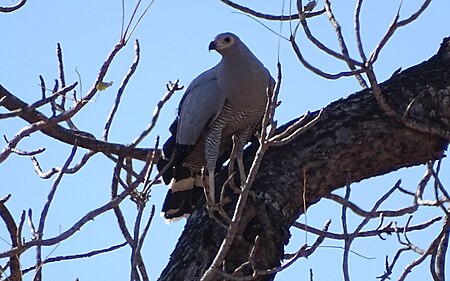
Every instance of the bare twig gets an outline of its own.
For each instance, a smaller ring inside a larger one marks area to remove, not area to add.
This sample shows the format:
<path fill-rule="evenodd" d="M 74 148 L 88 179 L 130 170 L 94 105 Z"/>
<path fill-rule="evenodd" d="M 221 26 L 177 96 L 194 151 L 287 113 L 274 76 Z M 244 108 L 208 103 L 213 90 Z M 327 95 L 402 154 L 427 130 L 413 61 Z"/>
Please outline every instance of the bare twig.
<path fill-rule="evenodd" d="M 351 244 L 354 240 L 350 238 L 351 239 L 345 239 L 344 242 L 344 247 L 342 265 L 343 276 L 346 281 L 350 280 L 349 274 L 348 263 L 348 258 Z M 346 205 L 342 205 L 341 218 L 343 233 L 343 234 L 347 236 L 348 235 L 347 218 L 347 207 Z M 351 189 L 350 184 L 347 184 L 346 188 L 345 193 L 344 199 L 348 201 L 350 197 Z"/>
<path fill-rule="evenodd" d="M 324 3 L 325 3 L 325 7 L 330 22 L 334 28 L 336 33 L 343 57 L 348 66 L 352 71 L 356 70 L 356 66 L 355 65 L 350 58 L 349 52 L 342 34 L 341 28 L 334 15 L 331 8 L 331 3 L 329 0 L 325 0 Z M 368 88 L 367 84 L 363 77 L 359 74 L 355 74 L 355 77 L 363 89 Z"/>
<path fill-rule="evenodd" d="M 324 44 L 319 41 L 312 33 L 305 19 L 304 19 L 299 22 L 301 23 L 306 36 L 317 48 L 331 56 L 338 59 L 343 61 L 347 61 L 348 60 L 350 63 L 355 65 L 361 68 L 364 67 L 364 63 L 360 62 L 349 57 L 347 58 L 344 55 L 337 52 L 329 48 Z"/>
<path fill-rule="evenodd" d="M 386 33 L 383 37 L 380 42 L 370 56 L 369 60 L 369 64 L 372 65 L 377 60 L 378 56 L 382 49 L 389 40 L 393 35 L 398 28 L 406 25 L 412 22 L 418 18 L 427 8 L 431 2 L 431 0 L 425 0 L 421 7 L 418 10 L 418 11 L 405 20 L 399 21 L 399 18 L 400 6 L 393 21 L 388 29 Z"/>
<path fill-rule="evenodd" d="M 128 72 L 124 78 L 120 86 L 116 96 L 115 102 L 111 110 L 107 119 L 103 133 L 102 140 L 107 141 L 110 128 L 111 125 L 116 112 L 119 106 L 121 99 L 122 96 L 127 85 L 133 74 L 134 74 L 139 62 L 140 56 L 140 51 L 139 42 L 137 39 L 134 46 L 135 48 L 135 58 Z"/>
<path fill-rule="evenodd" d="M 14 247 L 11 249 L 0 253 L 0 258 L 11 257 L 9 256 L 20 254 L 32 247 L 39 246 L 51 246 L 59 243 L 62 241 L 67 239 L 73 235 L 78 231 L 86 224 L 91 221 L 96 217 L 112 209 L 116 206 L 120 204 L 130 193 L 131 189 L 125 190 L 114 199 L 99 207 L 90 211 L 81 218 L 68 229 L 60 234 L 54 237 L 46 239 L 38 240 L 33 240 L 25 243 L 20 247 Z"/>
<path fill-rule="evenodd" d="M 17 236 L 19 232 L 16 224 L 13 217 L 8 209 L 5 205 L 6 201 L 12 196 L 10 194 L 0 199 L 0 216 L 5 223 L 10 236 L 11 242 L 11 247 L 20 247 L 21 240 L 22 238 Z M 15 280 L 19 281 L 22 280 L 22 275 L 20 269 L 21 265 L 20 264 L 20 253 L 16 253 L 14 254 L 8 255 L 9 259 L 9 266 L 11 274 L 11 280 Z"/>
<path fill-rule="evenodd" d="M 22 107 L 14 110 L 10 110 L 10 112 L 6 113 L 0 113 L 0 119 L 4 119 L 23 115 L 42 106 L 55 101 L 60 95 L 64 95 L 68 92 L 72 90 L 78 85 L 77 82 L 74 83 L 56 92 L 51 96 L 46 98 L 44 97 L 40 100 L 26 107 Z"/>
<path fill-rule="evenodd" d="M 399 233 L 406 232 L 419 231 L 425 229 L 429 227 L 437 222 L 442 220 L 442 216 L 438 216 L 427 221 L 413 226 L 403 227 L 399 227 L 397 226 L 393 227 L 391 223 L 384 227 L 379 228 L 372 230 L 365 231 L 361 231 L 357 233 L 347 234 L 347 235 L 330 232 L 324 233 L 320 230 L 309 225 L 304 224 L 299 222 L 294 222 L 293 226 L 300 229 L 304 230 L 316 235 L 322 235 L 326 238 L 337 240 L 344 240 L 349 239 L 352 235 L 356 237 L 362 238 L 367 237 L 374 237 L 384 233 L 389 234 Z"/>
<path fill-rule="evenodd" d="M 291 36 L 290 39 L 291 44 L 294 51 L 301 63 L 308 69 L 314 73 L 318 75 L 327 79 L 335 80 L 339 79 L 343 77 L 348 77 L 353 76 L 357 74 L 363 73 L 365 70 L 361 69 L 359 69 L 352 71 L 348 71 L 342 72 L 335 74 L 331 74 L 324 72 L 321 70 L 313 66 L 307 61 L 304 58 L 293 36 Z"/>
<path fill-rule="evenodd" d="M 363 0 L 357 0 L 357 4 L 356 5 L 354 18 L 355 24 L 354 22 L 355 32 L 355 37 L 358 50 L 358 51 L 363 63 L 366 63 L 367 59 L 363 48 L 363 44 L 361 39 L 360 20 L 360 13 L 362 5 Z"/>
<path fill-rule="evenodd" d="M 43 172 L 37 159 L 34 156 L 30 157 L 30 158 L 33 164 L 35 171 L 40 178 L 46 179 L 50 178 L 54 175 L 60 172 L 61 172 L 62 168 L 58 167 L 54 167 L 49 170 L 50 171 L 44 172 Z M 87 162 L 92 156 L 96 154 L 96 152 L 94 151 L 90 151 L 86 153 L 85 153 L 79 162 L 72 167 L 65 170 L 65 174 L 73 174 L 79 171 Z"/>
<path fill-rule="evenodd" d="M 172 96 L 175 92 L 183 89 L 183 87 L 178 86 L 178 80 L 177 80 L 173 83 L 169 81 L 169 84 L 167 84 L 167 91 L 162 98 L 158 103 L 156 108 L 155 109 L 151 122 L 147 128 L 142 132 L 140 136 L 133 141 L 130 146 L 131 147 L 136 147 L 153 129 L 156 124 L 157 121 L 160 113 L 162 109 L 165 104 Z"/>
<path fill-rule="evenodd" d="M 369 212 L 362 209 L 355 204 L 350 201 L 347 200 L 340 196 L 334 194 L 330 194 L 325 197 L 349 208 L 356 214 L 362 217 L 368 217 L 372 218 L 379 217 L 381 214 L 385 217 L 395 217 L 407 214 L 414 212 L 416 208 L 411 209 L 411 207 L 407 207 L 399 210 L 385 210 L 373 212 Z"/>
<path fill-rule="evenodd" d="M 12 148 L 12 152 L 18 155 L 23 156 L 33 156 L 41 153 L 45 151 L 45 148 L 40 148 L 30 151 L 25 151 L 14 148 L 13 150 Z"/>
<path fill-rule="evenodd" d="M 114 251 L 123 247 L 127 245 L 127 241 L 107 248 L 96 250 L 90 251 L 86 253 L 80 254 L 62 256 L 58 256 L 45 259 L 42 263 L 42 264 L 46 264 L 55 262 L 66 261 L 70 260 L 87 258 L 92 257 L 97 255 Z M 35 264 L 34 266 L 32 266 L 22 270 L 22 274 L 25 274 L 37 268 Z"/>
<path fill-rule="evenodd" d="M 137 268 L 137 260 L 136 256 L 137 256 L 139 252 L 138 247 L 138 243 L 142 216 L 145 206 L 144 204 L 138 204 L 138 209 L 136 217 L 134 224 L 134 231 L 133 242 L 131 245 L 132 250 L 131 253 L 131 276 L 130 280 L 135 281 L 140 280 Z"/>
<path fill-rule="evenodd" d="M 325 236 L 319 236 L 313 244 L 313 245 L 309 247 L 305 244 L 286 262 L 280 266 L 270 269 L 258 269 L 253 267 L 254 273 L 250 276 L 239 277 L 222 271 L 221 274 L 229 280 L 237 281 L 241 281 L 254 280 L 258 276 L 271 275 L 282 271 L 286 269 L 296 262 L 299 258 L 307 258 L 312 255 L 319 246 L 324 242 Z M 322 233 L 327 233 L 331 222 L 329 219 L 322 230 Z"/>
<path fill-rule="evenodd" d="M 450 229 L 450 220 L 447 216 L 442 229 L 442 230 L 439 234 L 431 243 L 427 250 L 418 258 L 413 261 L 407 266 L 405 268 L 398 280 L 401 281 L 405 280 L 407 276 L 411 271 L 412 269 L 422 263 L 427 257 L 429 255 L 434 251 L 436 250 L 439 245 L 439 243 L 444 236 Z"/>
<path fill-rule="evenodd" d="M 67 87 L 66 86 L 63 60 L 62 49 L 60 43 L 57 43 L 57 54 L 58 64 L 59 74 L 60 84 L 61 88 Z M 63 95 L 61 95 L 61 101 L 59 105 L 62 111 L 66 110 L 65 109 L 65 104 L 66 98 L 65 94 Z"/>
<path fill-rule="evenodd" d="M 45 204 L 41 213 L 37 231 L 36 234 L 38 240 L 41 240 L 43 237 L 45 224 L 48 213 L 55 194 L 58 187 L 64 175 L 66 170 L 72 161 L 75 155 L 77 150 L 77 146 L 74 146 L 69 156 L 65 162 L 49 193 L 47 197 L 47 200 Z M 37 245 L 36 250 L 36 272 L 34 280 L 42 280 L 42 268 L 41 245 Z"/>
<path fill-rule="evenodd" d="M 119 51 L 125 46 L 125 42 L 121 42 L 117 43 L 103 64 L 93 85 L 86 96 L 80 102 L 76 102 L 73 107 L 62 113 L 49 119 L 45 119 L 37 122 L 25 127 L 16 134 L 16 135 L 6 146 L 0 153 L 0 164 L 11 154 L 13 148 L 15 148 L 20 141 L 25 137 L 31 135 L 31 134 L 67 120 L 71 118 L 85 106 L 93 97 L 97 92 L 97 85 L 102 81 L 106 74 L 113 60 Z"/>
<path fill-rule="evenodd" d="M 446 231 L 444 227 L 443 232 L 444 232 L 441 240 L 440 241 L 438 248 L 436 252 L 436 259 L 435 266 L 436 270 L 436 274 L 440 279 L 441 280 L 445 280 L 446 259 L 448 248 L 450 232 L 450 228 L 446 228 L 448 229 Z M 449 220 L 448 216 L 446 220 Z"/>
<path fill-rule="evenodd" d="M 288 143 L 293 140 L 313 126 L 319 121 L 323 113 L 322 109 L 315 118 L 303 125 L 305 118 L 310 116 L 309 112 L 305 114 L 305 115 L 290 126 L 284 131 L 279 134 L 272 137 L 269 140 L 271 146 L 279 146 L 284 145 Z"/>
<path fill-rule="evenodd" d="M 135 8 L 134 9 L 132 13 L 132 15 L 124 32 L 123 29 L 123 25 L 124 11 L 122 10 L 122 24 L 121 41 L 122 41 L 126 44 L 131 37 L 135 29 L 138 25 L 148 10 L 152 5 L 154 2 L 154 0 L 151 0 L 139 17 L 134 24 L 132 28 L 131 25 L 141 4 L 141 0 L 136 0 Z M 123 9 L 124 5 L 122 1 L 122 9 Z M 128 34 L 129 29 L 130 31 Z M 131 30 L 130 29 L 131 26 Z"/>
<path fill-rule="evenodd" d="M 220 1 L 229 6 L 246 14 L 259 18 L 275 21 L 290 21 L 298 19 L 300 19 L 300 15 L 298 14 L 286 15 L 273 15 L 261 13 L 244 6 L 238 4 L 234 2 L 227 0 L 220 0 Z M 324 9 L 314 12 L 309 12 L 301 15 L 305 18 L 309 18 L 317 16 L 322 14 L 326 11 Z"/>

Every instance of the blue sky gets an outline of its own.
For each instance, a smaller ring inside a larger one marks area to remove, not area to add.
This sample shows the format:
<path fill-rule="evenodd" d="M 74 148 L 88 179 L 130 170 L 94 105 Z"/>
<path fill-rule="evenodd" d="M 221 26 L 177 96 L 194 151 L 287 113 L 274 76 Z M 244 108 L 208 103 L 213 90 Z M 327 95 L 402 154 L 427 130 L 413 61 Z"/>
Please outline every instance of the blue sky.
<path fill-rule="evenodd" d="M 157 0 L 143 19 L 131 39 L 139 39 L 141 50 L 141 60 L 136 73 L 128 85 L 110 134 L 110 142 L 129 143 L 150 123 L 154 107 L 166 90 L 165 84 L 170 80 L 180 79 L 180 84 L 185 86 L 200 73 L 218 62 L 220 57 L 216 52 L 208 52 L 208 45 L 217 33 L 228 31 L 236 33 L 262 61 L 274 77 L 278 55 L 283 69 L 283 79 L 280 97 L 282 103 L 277 113 L 278 124 L 282 124 L 308 111 L 315 110 L 361 89 L 355 79 L 350 78 L 333 81 L 323 79 L 306 70 L 295 57 L 288 42 L 282 40 L 255 21 L 216 1 L 206 0 L 189 1 L 173 0 Z M 55 51 L 57 42 L 62 45 L 67 84 L 78 80 L 77 70 L 81 76 L 83 93 L 90 88 L 102 63 L 119 38 L 121 22 L 121 1 L 96 0 L 92 1 L 30 1 L 20 10 L 10 14 L 0 14 L 1 37 L 0 52 L 0 84 L 24 101 L 32 102 L 40 98 L 39 75 L 43 75 L 50 89 L 58 75 Z M 435 0 L 417 21 L 399 30 L 383 50 L 374 68 L 380 82 L 386 80 L 399 67 L 405 68 L 419 63 L 435 54 L 443 38 L 448 35 L 450 2 L 446 0 Z M 89 210 L 108 201 L 113 163 L 101 155 L 96 155 L 78 175 L 65 175 L 51 209 L 44 237 L 49 238 L 63 231 Z M 53 180 L 41 180 L 35 175 L 30 160 L 13 155 L 0 166 L 0 197 L 12 192 L 8 207 L 17 219 L 22 210 L 32 208 L 37 219 Z M 78 277 L 82 280 L 125 280 L 129 278 L 129 249 L 122 250 L 90 259 L 47 265 L 44 270 L 45 280 L 73 280 Z M 131 41 L 118 55 L 105 79 L 115 83 L 105 91 L 72 120 L 80 129 L 91 133 L 100 138 L 117 90 L 134 57 L 133 45 Z M 108 213 L 88 224 L 77 234 L 57 247 L 46 249 L 48 256 L 80 253 L 122 242 L 122 237 L 116 225 L 114 216 Z M 148 270 L 154 281 L 164 267 L 184 225 L 184 221 L 167 226 L 161 218 L 155 217 L 143 251 Z M 392 256 L 397 246 L 396 237 L 391 237 L 385 242 L 375 239 L 356 243 L 354 250 L 363 255 L 377 258 L 368 260 L 351 255 L 351 275 L 354 280 L 373 279 L 383 273 L 384 255 Z M 381 0 L 377 1 L 365 1 L 362 12 L 362 38 L 368 55 L 376 45 L 395 15 L 400 1 Z M 278 275 L 277 280 L 292 280 L 301 276 L 307 279 L 309 267 L 314 270 L 316 280 L 341 280 L 340 261 L 342 250 L 323 247 L 311 259 L 298 261 L 293 267 Z M 424 172 L 423 167 L 406 169 L 354 185 L 354 200 L 367 208 L 401 177 L 406 189 L 413 190 Z M 37 133 L 19 143 L 19 149 L 48 148 L 39 158 L 43 170 L 62 165 L 71 148 Z M 332 6 L 341 25 L 351 54 L 358 59 L 353 37 L 354 1 L 337 1 Z M 299 32 L 298 43 L 309 62 L 329 72 L 346 71 L 344 63 L 338 62 L 315 49 Z M 327 218 L 332 218 L 332 231 L 340 231 L 339 208 L 324 201 L 312 207 L 308 214 L 308 223 L 321 228 Z M 167 127 L 172 122 L 182 92 L 178 92 L 163 110 L 160 120 L 153 133 L 142 143 L 141 147 L 152 147 L 158 134 L 164 139 L 168 136 Z M 337 51 L 338 47 L 334 32 L 326 16 L 309 20 L 309 27 L 317 37 Z M 282 14 L 282 1 L 241 1 L 259 12 Z M 19 120 L 1 120 L 0 133 L 10 138 L 27 123 Z M 158 213 L 167 188 L 161 185 L 154 188 L 149 204 L 155 204 Z M 293 251 L 304 243 L 306 234 L 292 229 L 293 239 L 287 250 Z M 400 14 L 403 19 L 420 6 L 420 1 L 403 1 Z M 431 278 L 426 274 L 429 267 L 425 264 L 412 272 L 411 280 Z M 385 206 L 393 208 L 410 204 L 410 198 L 398 196 Z M 410 235 L 419 246 L 426 247 L 429 235 Z M 126 212 L 129 223 L 134 220 L 135 207 L 127 201 Z M 437 214 L 424 209 L 423 217 L 415 217 L 412 222 L 419 223 Z M 280 30 L 280 22 L 263 22 L 275 31 Z M 125 9 L 128 19 L 135 3 L 130 0 Z M 289 22 L 284 22 L 282 28 L 283 35 L 289 36 Z M 32 265 L 34 253 L 29 251 L 23 258 Z M 3 224 L 0 228 L 0 238 L 8 240 Z M 13 5 L 14 1 L 2 0 L 0 6 Z M 9 247 L 4 241 L 0 241 L 0 252 Z M 415 256 L 411 255 L 401 261 L 404 266 Z M 286 0 L 284 14 L 289 12 L 289 1 Z M 328 260 L 326 271 L 319 263 Z M 325 245 L 339 245 L 333 241 L 326 241 Z M 443 170 L 448 170 L 448 163 L 444 162 Z M 356 225 L 358 221 L 355 217 L 350 225 Z M 443 177 L 444 183 L 449 183 L 449 177 Z M 25 279 L 32 280 L 32 272 Z"/>

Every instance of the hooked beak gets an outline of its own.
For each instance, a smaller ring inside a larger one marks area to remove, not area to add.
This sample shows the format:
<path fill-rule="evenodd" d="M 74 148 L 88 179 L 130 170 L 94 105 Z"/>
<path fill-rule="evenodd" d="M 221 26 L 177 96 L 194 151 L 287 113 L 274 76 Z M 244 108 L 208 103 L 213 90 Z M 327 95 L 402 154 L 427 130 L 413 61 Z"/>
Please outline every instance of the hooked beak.
<path fill-rule="evenodd" d="M 211 41 L 208 48 L 209 51 L 214 50 L 216 50 L 216 46 L 217 48 L 215 41 Z"/>

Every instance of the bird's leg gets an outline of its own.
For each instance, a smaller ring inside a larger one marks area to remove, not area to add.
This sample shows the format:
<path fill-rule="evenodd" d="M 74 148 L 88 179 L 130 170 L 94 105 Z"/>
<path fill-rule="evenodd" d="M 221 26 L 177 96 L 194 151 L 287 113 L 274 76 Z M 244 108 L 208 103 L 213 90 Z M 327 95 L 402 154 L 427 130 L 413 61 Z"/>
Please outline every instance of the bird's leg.
<path fill-rule="evenodd" d="M 209 197 L 211 203 L 214 204 L 216 203 L 215 198 L 215 176 L 214 178 L 215 169 L 208 169 L 208 179 L 209 191 L 210 199 Z"/>
<path fill-rule="evenodd" d="M 233 150 L 234 156 L 237 162 L 239 171 L 241 190 L 245 184 L 246 180 L 246 175 L 244 167 L 243 158 L 243 148 L 245 144 L 247 141 L 247 137 L 249 133 L 248 129 L 240 132 L 233 136 Z"/>
<path fill-rule="evenodd" d="M 209 192 L 211 201 L 214 205 L 216 203 L 215 198 L 215 168 L 217 161 L 221 139 L 222 126 L 218 125 L 219 126 L 212 126 L 208 135 L 205 141 L 205 148 L 206 168 L 208 172 Z"/>
<path fill-rule="evenodd" d="M 235 173 L 235 167 L 236 151 L 236 147 L 235 142 L 236 144 L 235 136 L 232 136 L 232 143 L 233 143 L 228 166 L 228 175 L 229 179 L 230 179 L 228 183 L 230 188 L 236 193 L 239 193 L 239 191 L 235 184 L 234 177 Z"/>
<path fill-rule="evenodd" d="M 246 178 L 247 178 L 244 167 L 243 158 L 243 146 L 241 145 L 239 145 L 236 150 L 236 158 L 238 166 L 240 178 L 241 189 L 243 188 L 246 182 Z"/>
<path fill-rule="evenodd" d="M 246 178 L 247 178 L 244 168 L 244 165 L 242 155 L 240 156 L 242 157 L 237 157 L 238 166 L 240 175 L 241 189 L 243 188 L 246 182 Z"/>

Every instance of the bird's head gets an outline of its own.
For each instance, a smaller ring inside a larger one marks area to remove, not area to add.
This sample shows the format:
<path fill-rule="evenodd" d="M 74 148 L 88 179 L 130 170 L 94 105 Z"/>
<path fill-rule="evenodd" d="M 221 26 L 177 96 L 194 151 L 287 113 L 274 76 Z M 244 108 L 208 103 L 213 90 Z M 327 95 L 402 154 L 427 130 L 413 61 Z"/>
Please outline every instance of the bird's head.
<path fill-rule="evenodd" d="M 235 35 L 232 33 L 228 32 L 226 33 L 222 33 L 216 36 L 214 40 L 210 42 L 209 47 L 209 51 L 214 50 L 216 50 L 218 53 L 223 54 L 228 52 L 232 52 L 237 49 L 236 46 L 239 45 L 240 39 Z"/>

